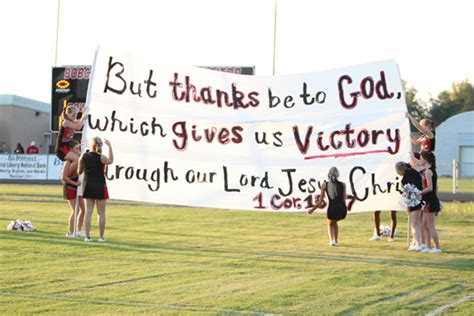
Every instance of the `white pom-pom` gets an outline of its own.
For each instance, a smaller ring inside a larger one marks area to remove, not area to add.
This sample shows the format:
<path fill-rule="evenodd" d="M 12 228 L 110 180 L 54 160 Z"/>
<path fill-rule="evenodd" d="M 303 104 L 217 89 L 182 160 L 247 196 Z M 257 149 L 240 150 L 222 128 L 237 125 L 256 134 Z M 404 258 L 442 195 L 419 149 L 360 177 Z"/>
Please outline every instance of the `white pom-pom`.
<path fill-rule="evenodd" d="M 415 185 L 409 183 L 404 185 L 403 190 L 402 196 L 403 196 L 405 204 L 409 207 L 413 207 L 418 205 L 421 204 L 422 199 L 421 192 Z"/>

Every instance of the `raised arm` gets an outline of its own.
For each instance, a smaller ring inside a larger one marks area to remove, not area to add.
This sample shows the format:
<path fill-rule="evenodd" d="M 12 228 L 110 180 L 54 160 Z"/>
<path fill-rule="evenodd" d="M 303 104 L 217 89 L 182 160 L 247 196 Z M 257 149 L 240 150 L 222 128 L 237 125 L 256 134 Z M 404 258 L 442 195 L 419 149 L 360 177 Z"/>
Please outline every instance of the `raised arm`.
<path fill-rule="evenodd" d="M 409 113 L 407 111 L 406 116 L 411 122 L 419 132 L 425 135 L 429 138 L 431 139 L 435 137 L 434 136 L 431 130 L 420 125 L 418 121 Z"/>
<path fill-rule="evenodd" d="M 114 159 L 112 147 L 110 142 L 108 139 L 104 139 L 104 143 L 107 145 L 108 149 L 108 156 L 102 155 L 101 156 L 101 162 L 104 164 L 108 165 L 113 163 Z"/>

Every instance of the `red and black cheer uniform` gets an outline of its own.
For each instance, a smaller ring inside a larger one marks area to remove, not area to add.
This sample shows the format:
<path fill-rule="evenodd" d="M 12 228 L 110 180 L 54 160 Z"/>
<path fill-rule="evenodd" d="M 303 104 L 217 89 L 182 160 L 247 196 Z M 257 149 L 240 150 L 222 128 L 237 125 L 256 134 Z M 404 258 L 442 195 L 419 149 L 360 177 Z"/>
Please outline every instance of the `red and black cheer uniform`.
<path fill-rule="evenodd" d="M 435 168 L 431 167 L 428 169 L 431 170 L 432 174 L 432 191 L 429 192 L 422 195 L 422 200 L 426 203 L 424 209 L 427 212 L 434 213 L 438 213 L 440 210 L 440 203 L 439 199 L 437 195 L 437 173 Z M 426 178 L 427 177 L 423 177 L 423 185 L 425 188 L 428 186 L 428 182 Z"/>
<path fill-rule="evenodd" d="M 431 139 L 424 135 L 422 136 L 417 139 L 417 142 L 421 147 L 422 152 L 423 150 L 431 152 L 434 152 L 435 148 L 435 134 L 433 131 L 433 138 L 431 138 Z"/>
<path fill-rule="evenodd" d="M 65 127 L 61 123 L 58 136 L 56 140 L 55 152 L 58 158 L 62 161 L 64 161 L 65 157 L 70 150 L 69 146 L 69 142 L 74 139 L 74 129 L 69 128 Z"/>
<path fill-rule="evenodd" d="M 77 186 L 69 183 L 65 183 L 63 187 L 63 198 L 67 200 L 72 200 L 76 198 L 77 194 Z M 76 174 L 75 176 L 68 177 L 73 181 L 75 181 L 77 182 L 79 178 Z"/>
<path fill-rule="evenodd" d="M 100 199 L 109 199 L 104 172 L 105 166 L 101 161 L 101 154 L 96 152 L 88 151 L 82 155 L 82 161 L 84 165 L 83 194 L 83 198 Z"/>

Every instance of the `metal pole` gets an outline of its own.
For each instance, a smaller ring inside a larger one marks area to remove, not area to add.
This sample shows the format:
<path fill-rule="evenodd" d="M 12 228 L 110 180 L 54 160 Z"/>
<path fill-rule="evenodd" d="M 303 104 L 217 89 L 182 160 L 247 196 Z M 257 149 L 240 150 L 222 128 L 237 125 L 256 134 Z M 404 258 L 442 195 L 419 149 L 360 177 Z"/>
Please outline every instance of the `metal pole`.
<path fill-rule="evenodd" d="M 457 193 L 458 185 L 457 183 L 458 173 L 457 163 L 455 159 L 453 159 L 452 164 L 452 178 L 453 184 L 452 191 L 453 189 L 453 194 L 455 194 Z"/>
<path fill-rule="evenodd" d="M 275 72 L 276 60 L 276 36 L 277 18 L 277 0 L 274 0 L 274 30 L 273 49 L 273 67 L 272 74 L 275 75 L 276 71 Z"/>
<path fill-rule="evenodd" d="M 74 221 L 73 236 L 76 237 L 77 237 L 77 228 L 78 216 L 79 198 L 80 198 L 78 194 L 78 187 L 76 190 L 76 191 L 75 209 L 74 210 Z"/>
<path fill-rule="evenodd" d="M 55 51 L 54 65 L 56 68 L 57 64 L 58 50 L 59 34 L 60 16 L 60 4 L 61 0 L 58 0 L 57 11 L 57 17 L 56 34 Z"/>

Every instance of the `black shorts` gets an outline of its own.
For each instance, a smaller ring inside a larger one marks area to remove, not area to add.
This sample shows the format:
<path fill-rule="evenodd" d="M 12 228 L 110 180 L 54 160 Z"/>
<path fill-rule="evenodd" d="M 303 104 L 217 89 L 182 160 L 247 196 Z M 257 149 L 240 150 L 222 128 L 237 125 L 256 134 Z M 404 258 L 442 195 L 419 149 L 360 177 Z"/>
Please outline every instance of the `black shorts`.
<path fill-rule="evenodd" d="M 421 203 L 413 207 L 410 207 L 408 208 L 409 212 L 421 210 L 423 208 L 423 204 Z"/>

